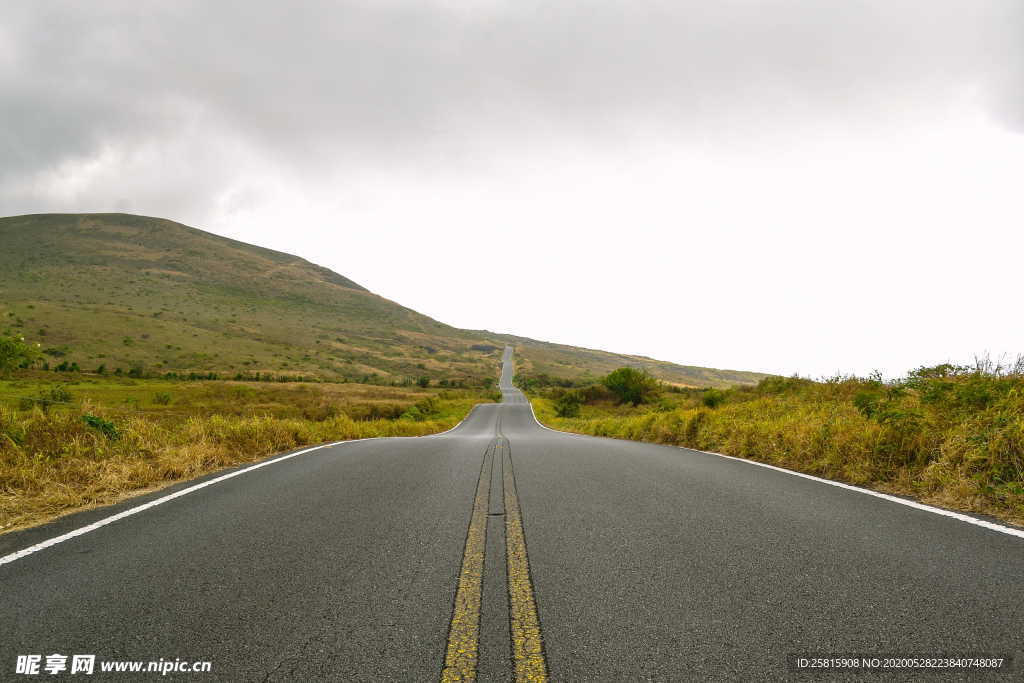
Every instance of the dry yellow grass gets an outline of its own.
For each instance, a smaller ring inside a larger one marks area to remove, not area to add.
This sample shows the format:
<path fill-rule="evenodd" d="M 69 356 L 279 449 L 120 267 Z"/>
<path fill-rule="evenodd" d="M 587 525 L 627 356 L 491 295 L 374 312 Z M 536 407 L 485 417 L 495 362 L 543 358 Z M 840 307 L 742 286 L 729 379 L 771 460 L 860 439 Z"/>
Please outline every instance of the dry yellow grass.
<path fill-rule="evenodd" d="M 75 409 L 45 412 L 38 408 L 23 412 L 0 404 L 0 533 L 36 524 L 83 508 L 112 503 L 132 495 L 235 465 L 253 462 L 276 453 L 320 442 L 382 436 L 417 436 L 443 431 L 458 423 L 481 398 L 464 397 L 445 400 L 432 398 L 397 419 L 355 420 L 343 413 L 320 420 L 268 415 L 193 415 L 178 419 L 141 413 L 118 416 L 90 402 Z M 107 433 L 83 421 L 83 414 L 109 421 L 115 431 Z"/>

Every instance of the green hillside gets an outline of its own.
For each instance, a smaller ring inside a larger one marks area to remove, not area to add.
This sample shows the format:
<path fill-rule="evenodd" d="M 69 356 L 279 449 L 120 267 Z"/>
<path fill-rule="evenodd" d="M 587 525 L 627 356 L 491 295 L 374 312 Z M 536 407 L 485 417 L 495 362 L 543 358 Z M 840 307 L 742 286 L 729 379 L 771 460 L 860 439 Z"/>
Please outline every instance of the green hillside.
<path fill-rule="evenodd" d="M 488 332 L 460 330 L 444 324 L 381 297 L 338 274 L 297 257 L 218 236 L 163 219 L 121 214 L 47 214 L 0 218 L 0 333 L 18 333 L 43 345 L 49 365 L 75 361 L 87 373 L 103 365 L 107 371 L 141 369 L 146 373 L 203 372 L 315 376 L 323 379 L 389 383 L 409 382 L 419 377 L 477 384 L 496 374 L 502 345 L 514 343 L 523 371 L 563 377 L 597 376 L 622 365 L 642 366 L 668 382 L 698 386 L 756 383 L 762 374 L 673 365 L 654 360 L 552 344 Z"/>

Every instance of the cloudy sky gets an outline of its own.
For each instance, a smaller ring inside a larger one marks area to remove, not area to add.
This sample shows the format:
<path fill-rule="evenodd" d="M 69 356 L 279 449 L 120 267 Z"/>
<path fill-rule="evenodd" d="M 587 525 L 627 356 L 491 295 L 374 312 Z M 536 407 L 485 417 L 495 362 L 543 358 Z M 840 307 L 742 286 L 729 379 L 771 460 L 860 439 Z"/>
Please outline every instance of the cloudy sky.
<path fill-rule="evenodd" d="M 922 364 L 1024 351 L 1024 317 L 1021 312 L 1024 209 L 1024 5 L 1020 0 L 619 0 L 615 1 L 381 0 L 285 3 L 7 0 L 0 10 L 0 213 L 123 211 L 169 218 L 221 234 L 300 255 L 444 322 L 694 364 L 816 376 L 878 369 L 892 376 Z"/>

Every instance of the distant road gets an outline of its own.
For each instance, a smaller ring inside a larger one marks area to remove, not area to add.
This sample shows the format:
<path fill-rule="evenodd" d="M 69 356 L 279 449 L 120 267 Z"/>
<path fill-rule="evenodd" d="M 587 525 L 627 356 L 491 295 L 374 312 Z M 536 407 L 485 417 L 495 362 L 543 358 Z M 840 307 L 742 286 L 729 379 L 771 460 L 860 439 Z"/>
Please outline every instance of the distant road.
<path fill-rule="evenodd" d="M 210 661 L 211 672 L 192 675 L 195 680 L 457 680 L 478 673 L 479 680 L 738 680 L 788 677 L 787 655 L 1016 655 L 1014 679 L 1024 675 L 1024 538 L 739 461 L 683 449 L 558 433 L 538 425 L 524 396 L 512 387 L 509 349 L 501 380 L 504 403 L 478 406 L 458 428 L 438 436 L 348 442 L 270 463 L 94 528 L 87 526 L 193 486 L 193 481 L 122 504 L 76 515 L 36 529 L 0 536 L 0 680 L 14 679 L 18 655 L 89 654 L 98 661 Z M 86 527 L 92 530 L 18 556 L 12 554 Z M 120 673 L 112 681 L 147 677 Z"/>

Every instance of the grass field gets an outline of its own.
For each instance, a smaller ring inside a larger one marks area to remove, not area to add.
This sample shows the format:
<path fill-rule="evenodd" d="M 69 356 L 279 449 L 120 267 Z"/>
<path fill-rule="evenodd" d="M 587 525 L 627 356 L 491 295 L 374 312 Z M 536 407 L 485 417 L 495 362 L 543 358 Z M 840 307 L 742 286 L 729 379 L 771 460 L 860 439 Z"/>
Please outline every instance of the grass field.
<path fill-rule="evenodd" d="M 447 390 L 370 386 L 357 384 L 232 382 L 224 381 L 176 382 L 122 378 L 81 378 L 57 384 L 41 373 L 29 373 L 17 378 L 0 381 L 0 533 L 28 526 L 86 507 L 111 503 L 141 492 L 309 444 L 375 436 L 416 436 L 444 431 L 458 423 L 476 403 L 494 400 L 495 396 L 479 390 Z"/>
<path fill-rule="evenodd" d="M 948 508 L 993 515 L 1016 524 L 1024 524 L 1024 362 L 1004 369 L 985 362 L 973 367 L 940 366 L 918 370 L 897 381 L 884 382 L 877 378 L 838 378 L 820 383 L 798 378 L 768 378 L 755 387 L 741 387 L 723 391 L 686 390 L 663 394 L 656 402 L 636 407 L 616 404 L 598 390 L 596 400 L 583 403 L 578 417 L 557 417 L 554 402 L 565 389 L 545 388 L 531 396 L 539 420 L 552 428 L 586 434 L 684 446 L 741 457 L 881 491 L 903 495 Z"/>
<path fill-rule="evenodd" d="M 318 420 L 343 414 L 358 420 L 399 417 L 409 406 L 426 397 L 479 396 L 479 390 L 448 390 L 433 388 L 376 386 L 353 383 L 334 383 L 215 381 L 183 381 L 121 377 L 105 377 L 76 373 L 61 375 L 39 372 L 23 373 L 16 379 L 0 379 L 0 405 L 25 409 L 29 403 L 46 404 L 52 412 L 68 408 L 79 412 L 91 404 L 114 416 L 143 415 L 148 418 L 172 420 L 184 417 L 214 414 L 242 416 L 260 415 Z M 54 401 L 51 396 L 54 390 L 67 392 L 71 398 L 68 402 Z"/>

